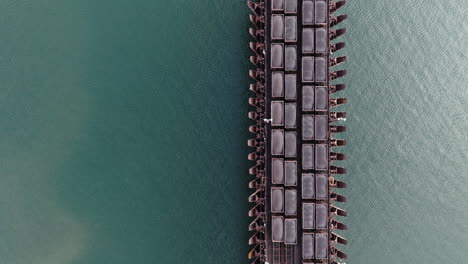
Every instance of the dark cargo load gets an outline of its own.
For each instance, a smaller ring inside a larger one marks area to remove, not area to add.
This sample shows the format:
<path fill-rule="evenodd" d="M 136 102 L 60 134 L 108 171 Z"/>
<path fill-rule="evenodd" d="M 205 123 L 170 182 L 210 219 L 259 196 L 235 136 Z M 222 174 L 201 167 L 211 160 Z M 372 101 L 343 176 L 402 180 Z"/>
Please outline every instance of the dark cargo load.
<path fill-rule="evenodd" d="M 296 219 L 286 219 L 285 222 L 285 244 L 291 244 L 289 245 L 297 244 L 297 223 Z"/>
<path fill-rule="evenodd" d="M 316 151 L 315 155 L 316 161 L 315 168 L 318 170 L 324 170 L 328 169 L 328 146 L 324 144 L 319 144 L 314 147 L 316 147 Z"/>
<path fill-rule="evenodd" d="M 328 6 L 326 1 L 324 0 L 315 0 L 315 22 L 318 24 L 322 24 L 327 23 L 328 11 Z"/>
<path fill-rule="evenodd" d="M 285 106 L 285 127 L 288 128 L 295 128 L 296 126 L 296 111 L 297 113 L 296 104 L 294 103 L 286 103 Z"/>
<path fill-rule="evenodd" d="M 302 212 L 303 216 L 303 229 L 314 229 L 315 227 L 315 204 L 313 203 L 303 203 L 303 207 Z"/>
<path fill-rule="evenodd" d="M 284 58 L 283 44 L 272 44 L 271 47 L 271 67 L 274 68 L 282 68 L 283 66 L 283 56 Z"/>
<path fill-rule="evenodd" d="M 296 46 L 289 46 L 289 45 L 285 47 L 285 70 L 288 71 L 292 71 L 296 70 L 297 66 L 297 50 Z"/>
<path fill-rule="evenodd" d="M 314 257 L 314 234 L 310 233 L 305 233 L 303 234 L 302 247 L 302 255 L 303 259 L 313 259 Z"/>
<path fill-rule="evenodd" d="M 284 27 L 285 29 L 284 22 L 284 16 L 282 15 L 273 15 L 271 21 L 271 38 L 274 39 L 283 39 L 284 35 Z"/>
<path fill-rule="evenodd" d="M 304 111 L 313 111 L 314 109 L 314 87 L 312 86 L 303 86 L 303 94 L 302 92 L 303 100 L 303 105 L 302 107 Z"/>
<path fill-rule="evenodd" d="M 284 76 L 282 72 L 272 72 L 272 96 L 275 97 L 283 97 L 284 95 Z"/>
<path fill-rule="evenodd" d="M 299 0 L 286 0 L 285 5 L 285 13 L 296 13 L 297 11 L 297 1 Z"/>
<path fill-rule="evenodd" d="M 303 53 L 312 53 L 314 52 L 315 44 L 315 36 L 314 38 L 315 33 L 313 28 L 304 28 L 303 31 L 303 37 L 302 42 L 303 44 L 302 49 Z"/>
<path fill-rule="evenodd" d="M 316 53 L 326 53 L 328 49 L 328 39 L 327 34 L 328 36 L 326 29 L 322 28 L 317 28 L 316 30 L 315 43 L 315 47 Z"/>
<path fill-rule="evenodd" d="M 286 132 L 285 133 L 285 156 L 288 157 L 296 157 L 297 141 L 296 136 L 296 132 L 290 131 Z"/>
<path fill-rule="evenodd" d="M 302 147 L 303 151 L 302 156 L 302 166 L 304 170 L 307 170 L 314 169 L 314 146 L 310 144 L 303 144 Z"/>
<path fill-rule="evenodd" d="M 319 233 L 315 235 L 316 256 L 317 259 L 324 259 L 328 258 L 328 235 L 324 233 Z"/>
<path fill-rule="evenodd" d="M 303 174 L 302 177 L 302 198 L 305 199 L 311 199 L 315 198 L 315 183 L 314 185 L 315 179 L 313 174 Z"/>
<path fill-rule="evenodd" d="M 284 217 L 274 216 L 272 218 L 272 241 L 275 242 L 282 242 L 284 239 Z"/>
<path fill-rule="evenodd" d="M 284 182 L 284 161 L 283 159 L 273 158 L 272 161 L 272 183 L 275 184 L 283 184 Z"/>
<path fill-rule="evenodd" d="M 281 129 L 273 129 L 271 132 L 271 137 L 272 135 L 271 141 L 272 139 L 271 147 L 271 151 L 273 155 L 283 155 L 284 153 L 284 131 Z"/>
<path fill-rule="evenodd" d="M 325 111 L 327 110 L 328 102 L 328 95 L 327 88 L 325 87 L 315 87 L 315 109 L 318 111 Z"/>
<path fill-rule="evenodd" d="M 316 177 L 316 199 L 324 200 L 328 198 L 328 176 L 324 174 L 318 174 L 314 177 Z"/>
<path fill-rule="evenodd" d="M 284 123 L 284 117 L 283 102 L 281 101 L 272 101 L 271 104 L 271 109 L 272 125 L 275 126 L 282 126 Z"/>
<path fill-rule="evenodd" d="M 312 82 L 314 78 L 314 57 L 303 57 L 302 60 L 302 76 L 303 82 Z"/>
<path fill-rule="evenodd" d="M 274 213 L 280 213 L 284 212 L 284 189 L 282 188 L 276 187 L 272 187 L 271 190 L 271 211 Z"/>
<path fill-rule="evenodd" d="M 308 114 L 302 116 L 302 134 L 303 140 L 313 140 L 314 138 L 314 115 Z"/>
<path fill-rule="evenodd" d="M 286 161 L 285 164 L 285 185 L 288 186 L 296 186 L 297 184 L 297 162 L 295 161 Z"/>
<path fill-rule="evenodd" d="M 320 140 L 324 140 L 328 138 L 328 117 L 323 115 L 316 115 L 315 118 L 315 139 Z"/>
<path fill-rule="evenodd" d="M 316 228 L 319 229 L 328 229 L 328 208 L 327 204 L 317 204 L 315 205 L 316 211 Z"/>
<path fill-rule="evenodd" d="M 327 81 L 327 77 L 328 65 L 325 58 L 323 57 L 316 57 L 315 60 L 315 81 L 318 82 L 325 82 Z"/>
<path fill-rule="evenodd" d="M 283 10 L 284 6 L 284 0 L 272 0 L 272 10 Z"/>
<path fill-rule="evenodd" d="M 314 22 L 314 4 L 313 0 L 304 0 L 303 3 L 303 22 L 302 20 L 303 25 L 312 25 Z"/>
<path fill-rule="evenodd" d="M 296 74 L 285 74 L 285 98 L 288 99 L 296 99 L 296 93 L 297 95 L 296 88 Z"/>
<path fill-rule="evenodd" d="M 295 215 L 296 215 L 297 211 L 297 191 L 295 190 L 285 190 L 285 215 L 290 215 L 288 216 Z"/>
<path fill-rule="evenodd" d="M 293 16 L 286 16 L 285 19 L 285 41 L 288 42 L 296 42 L 297 40 L 297 17 Z"/>

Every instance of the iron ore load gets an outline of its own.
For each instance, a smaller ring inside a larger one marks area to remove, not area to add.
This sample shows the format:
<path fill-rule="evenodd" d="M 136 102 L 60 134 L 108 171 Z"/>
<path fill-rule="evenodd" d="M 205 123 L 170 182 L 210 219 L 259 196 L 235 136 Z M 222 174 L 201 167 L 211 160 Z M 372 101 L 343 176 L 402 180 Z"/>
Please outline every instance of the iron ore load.
<path fill-rule="evenodd" d="M 256 95 L 248 100 L 254 109 L 248 115 L 255 123 L 248 128 L 256 136 L 247 143 L 256 150 L 248 156 L 256 164 L 248 171 L 254 177 L 248 185 L 253 191 L 249 198 L 252 205 L 249 215 L 252 219 L 248 229 L 253 233 L 248 243 L 253 246 L 248 256 L 251 263 L 290 264 L 323 263 L 339 263 L 347 257 L 339 248 L 338 244 L 346 244 L 346 240 L 337 234 L 337 230 L 347 230 L 346 226 L 338 221 L 338 216 L 347 216 L 335 203 L 347 201 L 345 197 L 334 192 L 336 188 L 346 188 L 345 182 L 334 179 L 347 172 L 344 168 L 333 165 L 334 161 L 347 159 L 344 154 L 333 152 L 336 147 L 344 146 L 347 142 L 333 137 L 335 133 L 344 132 L 347 128 L 333 123 L 346 118 L 346 112 L 331 112 L 331 108 L 346 103 L 345 98 L 333 98 L 332 94 L 345 88 L 343 84 L 335 84 L 334 80 L 346 74 L 345 70 L 331 70 L 335 66 L 345 61 L 347 57 L 331 57 L 333 53 L 343 48 L 345 44 L 333 40 L 345 33 L 345 29 L 334 29 L 336 25 L 346 19 L 346 15 L 332 15 L 346 2 L 327 0 L 258 0 L 248 2 L 252 26 L 249 31 L 254 40 L 249 44 L 253 54 L 250 59 L 257 69 L 248 72 L 255 82 L 249 88 Z"/>

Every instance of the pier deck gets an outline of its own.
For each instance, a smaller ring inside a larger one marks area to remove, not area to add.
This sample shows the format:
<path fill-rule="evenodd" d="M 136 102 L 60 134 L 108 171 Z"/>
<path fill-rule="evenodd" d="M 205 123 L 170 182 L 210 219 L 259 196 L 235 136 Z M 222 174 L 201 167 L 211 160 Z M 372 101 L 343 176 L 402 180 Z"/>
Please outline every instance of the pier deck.
<path fill-rule="evenodd" d="M 247 2 L 252 12 L 250 18 L 253 24 L 250 33 L 255 40 L 249 44 L 254 54 L 250 60 L 258 67 L 249 74 L 256 82 L 249 87 L 256 95 L 248 101 L 256 109 L 248 114 L 256 123 L 249 128 L 256 136 L 247 143 L 256 150 L 248 156 L 256 165 L 249 170 L 255 177 L 248 185 L 255 191 L 248 199 L 254 204 L 249 213 L 253 220 L 248 229 L 254 233 L 249 242 L 253 247 L 248 256 L 253 263 L 288 264 L 323 263 L 337 263 L 347 256 L 336 247 L 337 243 L 346 244 L 346 240 L 335 233 L 336 229 L 346 230 L 346 226 L 334 219 L 336 215 L 345 216 L 346 212 L 335 206 L 335 202 L 345 202 L 346 198 L 333 192 L 334 188 L 345 188 L 345 183 L 334 179 L 336 175 L 346 173 L 345 169 L 332 165 L 333 161 L 346 159 L 344 154 L 331 152 L 334 147 L 345 145 L 346 141 L 333 139 L 333 133 L 345 131 L 345 127 L 330 124 L 347 116 L 342 112 L 331 112 L 330 108 L 347 102 L 344 98 L 331 98 L 330 94 L 343 89 L 344 85 L 332 85 L 331 81 L 346 74 L 344 70 L 333 72 L 329 69 L 345 61 L 345 57 L 332 58 L 331 54 L 344 47 L 344 43 L 332 43 L 331 41 L 344 33 L 344 29 L 336 30 L 332 27 L 345 19 L 345 15 L 334 17 L 333 13 L 345 3 L 328 0 L 260 0 Z"/>

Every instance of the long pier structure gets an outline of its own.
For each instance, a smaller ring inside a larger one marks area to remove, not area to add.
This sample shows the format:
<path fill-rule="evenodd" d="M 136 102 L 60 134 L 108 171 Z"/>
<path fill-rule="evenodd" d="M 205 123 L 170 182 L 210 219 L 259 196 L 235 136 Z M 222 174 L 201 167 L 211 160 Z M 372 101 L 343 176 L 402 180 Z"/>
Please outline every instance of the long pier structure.
<path fill-rule="evenodd" d="M 334 178 L 339 174 L 346 174 L 346 169 L 332 165 L 333 161 L 346 159 L 345 154 L 333 152 L 334 147 L 344 146 L 346 141 L 333 138 L 333 133 L 344 132 L 346 127 L 332 124 L 336 121 L 346 119 L 346 112 L 331 112 L 330 108 L 346 103 L 345 98 L 332 98 L 332 94 L 345 88 L 344 84 L 332 84 L 333 80 L 346 74 L 345 70 L 331 71 L 333 67 L 346 61 L 346 57 L 331 57 L 333 53 L 343 48 L 345 44 L 332 41 L 344 33 L 346 29 L 333 29 L 337 24 L 346 19 L 346 15 L 333 16 L 334 12 L 344 5 L 346 1 L 320 0 L 258 0 L 249 2 L 251 26 L 250 33 L 254 39 L 249 45 L 253 53 L 250 59 L 256 68 L 248 73 L 255 81 L 249 88 L 256 95 L 248 100 L 254 108 L 248 115 L 256 123 L 248 128 L 256 136 L 247 143 L 256 150 L 248 158 L 256 163 L 249 172 L 254 177 L 248 185 L 253 191 L 248 200 L 253 204 L 249 214 L 252 219 L 249 229 L 253 234 L 249 241 L 252 248 L 248 256 L 252 263 L 287 264 L 328 263 L 335 264 L 346 258 L 346 254 L 339 250 L 336 244 L 346 244 L 346 240 L 337 234 L 335 230 L 347 230 L 346 226 L 336 220 L 336 216 L 346 216 L 346 212 L 335 205 L 338 202 L 345 202 L 347 198 L 333 192 L 335 188 L 346 188 L 345 183 Z"/>

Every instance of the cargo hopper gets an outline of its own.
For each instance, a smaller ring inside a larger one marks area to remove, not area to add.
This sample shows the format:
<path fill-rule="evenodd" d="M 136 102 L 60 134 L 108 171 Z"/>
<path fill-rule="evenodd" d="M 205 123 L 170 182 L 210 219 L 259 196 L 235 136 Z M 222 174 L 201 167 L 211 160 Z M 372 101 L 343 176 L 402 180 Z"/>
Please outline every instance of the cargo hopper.
<path fill-rule="evenodd" d="M 345 70 L 333 71 L 333 67 L 346 61 L 346 57 L 332 57 L 333 53 L 343 48 L 345 43 L 333 41 L 345 33 L 345 29 L 335 29 L 336 25 L 346 19 L 346 15 L 334 16 L 335 12 L 344 5 L 346 1 L 318 0 L 259 0 L 248 2 L 252 26 L 249 31 L 254 40 L 249 44 L 252 51 L 251 62 L 257 67 L 248 72 L 255 82 L 249 86 L 254 95 L 248 100 L 254 109 L 248 115 L 255 123 L 248 128 L 256 136 L 248 141 L 248 145 L 256 150 L 247 157 L 256 164 L 248 171 L 253 177 L 248 186 L 254 191 L 249 198 L 252 205 L 249 215 L 252 219 L 248 229 L 253 233 L 248 243 L 253 246 L 248 255 L 251 263 L 288 264 L 327 263 L 339 263 L 347 256 L 339 248 L 338 244 L 346 244 L 346 240 L 337 234 L 336 230 L 347 230 L 346 225 L 338 221 L 339 216 L 346 216 L 346 212 L 338 207 L 337 203 L 346 201 L 345 197 L 334 192 L 336 188 L 345 188 L 347 184 L 336 179 L 341 174 L 346 174 L 346 169 L 333 165 L 334 161 L 347 159 L 345 154 L 334 152 L 336 147 L 347 145 L 345 141 L 333 138 L 334 133 L 344 132 L 347 128 L 333 123 L 346 118 L 346 112 L 331 112 L 331 108 L 346 103 L 346 98 L 332 98 L 332 94 L 345 88 L 344 84 L 336 84 L 334 80 L 345 75 Z"/>

